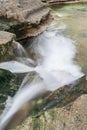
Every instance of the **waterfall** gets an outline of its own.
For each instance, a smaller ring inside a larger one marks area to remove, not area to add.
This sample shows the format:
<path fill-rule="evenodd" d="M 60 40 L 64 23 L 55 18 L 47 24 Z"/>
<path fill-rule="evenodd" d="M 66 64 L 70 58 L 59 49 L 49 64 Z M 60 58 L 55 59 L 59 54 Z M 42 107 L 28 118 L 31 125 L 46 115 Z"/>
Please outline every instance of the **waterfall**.
<path fill-rule="evenodd" d="M 0 130 L 4 130 L 4 129 L 15 113 L 27 102 L 31 100 L 44 92 L 44 93 L 48 91 L 53 91 L 60 87 L 64 85 L 66 85 L 79 78 L 84 75 L 83 74 L 81 71 L 81 69 L 76 63 L 75 65 L 74 60 L 76 53 L 76 49 L 74 43 L 71 39 L 67 38 L 61 34 L 59 33 L 59 29 L 55 28 L 56 27 L 52 27 L 40 35 L 34 38 L 33 39 L 31 42 L 31 46 L 28 46 L 26 50 L 26 54 L 30 53 L 29 49 L 30 50 L 33 50 L 32 53 L 34 52 L 34 55 L 37 55 L 37 66 L 35 66 L 35 62 L 31 59 L 25 55 L 22 57 L 20 54 L 22 55 L 22 53 L 19 53 L 19 55 L 17 58 L 17 61 L 10 61 L 2 63 L 0 63 L 0 68 L 3 68 L 8 70 L 14 73 L 22 73 L 35 71 L 37 74 L 32 82 L 29 82 L 28 76 L 25 77 L 17 93 L 12 99 L 12 103 L 8 111 L 6 111 L 4 110 L 1 116 L 0 125 Z M 29 63 L 33 65 L 34 65 L 33 67 L 28 64 Z M 21 51 L 19 48 L 20 52 L 22 52 Z"/>
<path fill-rule="evenodd" d="M 13 43 L 16 47 L 17 45 L 16 54 L 17 55 L 21 57 L 27 57 L 28 56 L 26 50 L 25 49 L 19 42 L 13 41 Z"/>

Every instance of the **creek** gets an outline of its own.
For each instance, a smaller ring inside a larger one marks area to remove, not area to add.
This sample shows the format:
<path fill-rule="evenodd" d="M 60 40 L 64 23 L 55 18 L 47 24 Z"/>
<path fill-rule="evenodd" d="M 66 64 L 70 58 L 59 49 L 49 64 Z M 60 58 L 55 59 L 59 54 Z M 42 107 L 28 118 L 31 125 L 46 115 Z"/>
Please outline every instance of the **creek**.
<path fill-rule="evenodd" d="M 87 17 L 87 5 L 85 4 L 83 5 L 79 4 L 77 5 L 72 5 L 57 7 L 53 7 L 52 13 L 54 17 L 54 20 L 51 26 L 44 32 L 38 36 L 33 38 L 29 39 L 24 49 L 20 43 L 14 42 L 18 47 L 17 52 L 17 54 L 13 60 L 11 61 L 4 62 L 0 63 L 0 68 L 2 68 L 11 71 L 12 73 L 21 74 L 26 73 L 26 75 L 19 88 L 15 96 L 10 98 L 7 102 L 6 107 L 0 117 L 0 130 L 7 130 L 8 124 L 10 124 L 11 120 L 14 116 L 23 106 L 23 105 L 39 96 L 43 93 L 45 93 L 49 91 L 53 91 L 78 79 L 84 75 L 85 74 L 87 74 L 87 70 L 86 66 L 87 64 L 86 59 L 87 55 L 86 51 L 87 47 Z M 29 74 L 33 72 L 34 72 L 36 73 L 31 81 L 30 80 Z"/>

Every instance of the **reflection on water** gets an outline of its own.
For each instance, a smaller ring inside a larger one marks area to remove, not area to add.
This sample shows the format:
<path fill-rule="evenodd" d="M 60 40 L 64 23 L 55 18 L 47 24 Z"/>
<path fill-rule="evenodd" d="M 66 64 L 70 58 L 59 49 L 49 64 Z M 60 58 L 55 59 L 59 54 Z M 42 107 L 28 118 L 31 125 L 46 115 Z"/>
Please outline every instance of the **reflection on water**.
<path fill-rule="evenodd" d="M 65 34 L 63 35 L 66 35 L 76 41 L 75 43 L 78 51 L 76 58 L 76 59 L 82 68 L 85 73 L 87 74 L 87 4 L 80 4 L 76 5 L 78 4 L 74 5 L 74 4 L 72 5 L 62 6 L 59 8 L 60 7 L 55 7 L 53 8 L 53 12 L 52 12 L 55 16 L 55 23 L 56 21 L 57 25 L 62 24 L 60 23 L 66 24 L 66 28 L 63 33 Z"/>

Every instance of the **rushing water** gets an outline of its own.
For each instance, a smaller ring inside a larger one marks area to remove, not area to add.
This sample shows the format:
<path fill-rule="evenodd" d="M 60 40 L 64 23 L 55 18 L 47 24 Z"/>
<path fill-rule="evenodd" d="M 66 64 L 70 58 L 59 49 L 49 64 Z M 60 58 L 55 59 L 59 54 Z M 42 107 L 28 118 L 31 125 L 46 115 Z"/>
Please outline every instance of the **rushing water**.
<path fill-rule="evenodd" d="M 29 73 L 33 71 L 36 72 L 36 75 L 30 83 L 29 78 L 28 74 L 27 74 L 22 83 L 18 91 L 14 97 L 7 101 L 6 108 L 3 112 L 0 118 L 0 130 L 4 130 L 7 125 L 18 110 L 26 103 L 31 100 L 36 98 L 39 95 L 48 91 L 53 91 L 62 86 L 68 84 L 84 75 L 81 71 L 81 68 L 78 63 L 82 66 L 83 64 L 83 70 L 85 70 L 84 59 L 80 59 L 81 54 L 84 54 L 80 52 L 81 48 L 83 50 L 84 49 L 79 47 L 83 47 L 83 44 L 86 45 L 85 40 L 87 40 L 86 35 L 86 27 L 81 26 L 81 27 L 77 26 L 77 20 L 79 23 L 82 17 L 83 19 L 85 14 L 87 13 L 83 11 L 83 8 L 80 9 L 82 10 L 78 10 L 79 6 L 66 6 L 62 8 L 61 8 L 57 10 L 56 8 L 54 12 L 53 12 L 55 19 L 52 26 L 48 28 L 45 32 L 29 41 L 31 44 L 28 43 L 27 47 L 25 49 L 18 43 L 13 43 L 18 45 L 18 48 L 17 55 L 15 58 L 15 60 L 6 62 L 0 63 L 0 68 L 3 68 L 9 70 L 14 73 L 25 73 L 25 72 Z M 82 44 L 80 39 L 79 41 L 79 36 L 81 40 L 85 42 Z M 81 32 L 78 30 L 82 28 Z M 76 21 L 77 19 L 76 24 L 75 24 L 75 19 Z M 75 61 L 76 58 L 78 62 Z M 75 18 L 78 16 L 78 19 Z M 73 40 L 69 39 L 72 38 Z M 75 10 L 72 9 L 75 8 Z M 80 37 L 79 35 L 80 32 Z"/>
<path fill-rule="evenodd" d="M 57 6 L 53 8 L 53 12 L 52 12 L 55 16 L 55 21 L 58 26 L 61 24 L 61 23 L 66 25 L 66 29 L 63 32 L 64 35 L 68 35 L 67 36 L 75 41 L 75 45 L 78 53 L 77 52 L 76 59 L 78 63 L 79 63 L 82 68 L 83 71 L 85 71 L 83 72 L 87 74 L 87 61 L 86 63 L 87 54 L 86 49 L 87 51 L 87 4 L 73 4 L 71 5 L 61 6 Z"/>

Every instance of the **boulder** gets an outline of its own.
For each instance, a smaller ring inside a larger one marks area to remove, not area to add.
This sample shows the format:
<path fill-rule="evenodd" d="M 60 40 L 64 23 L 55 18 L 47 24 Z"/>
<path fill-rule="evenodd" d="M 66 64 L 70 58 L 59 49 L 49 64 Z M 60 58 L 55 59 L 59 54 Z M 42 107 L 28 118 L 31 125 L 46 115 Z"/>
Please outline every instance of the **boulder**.
<path fill-rule="evenodd" d="M 80 79 L 73 83 L 75 84 L 70 84 L 69 86 L 65 86 L 53 92 L 47 96 L 44 100 L 45 100 L 45 104 L 44 101 L 41 102 L 45 107 L 41 106 L 41 104 L 38 104 L 40 108 L 41 110 L 38 114 L 33 113 L 33 116 L 28 117 L 21 125 L 17 126 L 15 130 L 45 130 L 43 129 L 48 130 L 86 130 L 87 126 L 87 82 L 86 77 L 83 77 Z M 41 107 L 43 108 L 42 110 Z"/>
<path fill-rule="evenodd" d="M 47 7 L 45 3 L 44 5 L 40 0 L 31 0 L 33 1 L 29 0 L 0 0 L 0 30 L 4 30 L 12 32 L 16 34 L 18 39 L 20 39 L 18 40 L 24 39 L 28 37 L 35 36 L 42 32 L 48 27 L 52 20 L 51 16 L 50 15 L 50 8 Z"/>
<path fill-rule="evenodd" d="M 12 45 L 14 38 L 15 40 L 15 35 L 12 33 L 11 33 L 4 31 L 0 31 L 0 62 L 12 59 L 14 56 L 13 51 L 16 46 L 15 47 L 15 44 L 13 48 L 13 43 Z"/>
<path fill-rule="evenodd" d="M 4 45 L 8 43 L 12 42 L 15 37 L 15 35 L 11 33 L 4 31 L 0 31 L 0 45 Z"/>
<path fill-rule="evenodd" d="M 42 130 L 46 129 L 44 130 L 87 130 L 87 94 L 85 94 L 81 96 L 75 100 L 75 101 L 68 105 L 62 108 L 56 108 L 56 107 L 51 109 L 48 111 L 44 112 L 44 114 L 37 118 L 33 118 L 29 117 L 26 121 L 21 124 L 23 125 L 18 126 L 15 130 Z"/>

